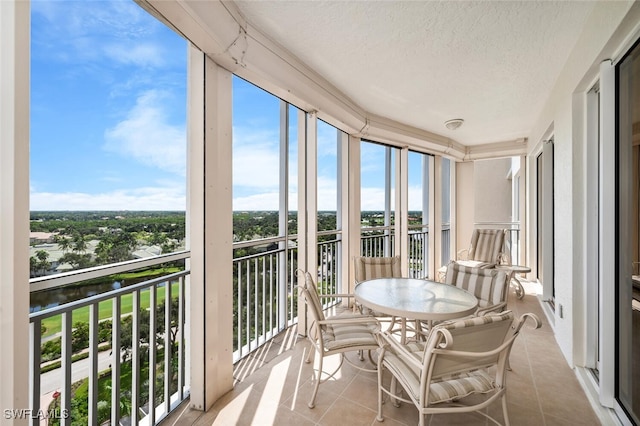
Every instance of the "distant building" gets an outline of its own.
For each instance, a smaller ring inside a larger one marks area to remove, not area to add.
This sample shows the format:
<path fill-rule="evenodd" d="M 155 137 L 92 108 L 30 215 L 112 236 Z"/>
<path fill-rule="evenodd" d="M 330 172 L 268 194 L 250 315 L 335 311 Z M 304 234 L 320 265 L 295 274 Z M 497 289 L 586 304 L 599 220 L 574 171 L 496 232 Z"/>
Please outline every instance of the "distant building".
<path fill-rule="evenodd" d="M 30 245 L 38 244 L 42 244 L 53 243 L 54 239 L 57 234 L 58 233 L 38 232 L 30 232 Z"/>

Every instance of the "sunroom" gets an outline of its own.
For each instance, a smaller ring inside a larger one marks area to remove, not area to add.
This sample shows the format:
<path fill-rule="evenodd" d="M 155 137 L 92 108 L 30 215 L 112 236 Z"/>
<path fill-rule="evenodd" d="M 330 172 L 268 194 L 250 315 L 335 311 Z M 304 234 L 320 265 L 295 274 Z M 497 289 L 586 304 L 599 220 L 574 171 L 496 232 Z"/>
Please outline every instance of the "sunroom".
<path fill-rule="evenodd" d="M 439 268 L 468 246 L 474 227 L 508 228 L 510 262 L 529 266 L 525 299 L 509 298 L 514 311 L 537 310 L 545 319 L 546 331 L 539 344 L 553 346 L 554 362 L 567 369 L 578 385 L 576 408 L 587 404 L 602 424 L 637 424 L 640 417 L 637 362 L 639 256 L 638 161 L 639 70 L 640 6 L 635 2 L 277 2 L 163 1 L 139 0 L 137 4 L 188 40 L 188 163 L 187 250 L 170 258 L 186 259 L 186 272 L 178 277 L 180 337 L 177 391 L 167 378 L 159 391 L 152 385 L 148 393 L 163 395 L 153 411 L 136 398 L 131 402 L 142 421 L 152 424 L 172 416 L 176 407 L 202 422 L 215 423 L 221 400 L 242 405 L 247 400 L 240 376 L 262 374 L 250 366 L 276 343 L 291 351 L 290 341 L 306 330 L 305 308 L 295 296 L 296 270 L 309 271 L 328 288 L 350 293 L 354 287 L 353 257 L 399 255 L 406 276 L 435 279 Z M 0 356 L 3 409 L 39 408 L 39 357 L 30 347 L 37 347 L 38 321 L 28 317 L 29 280 L 27 247 L 29 204 L 29 73 L 29 1 L 1 3 L 2 77 L 0 272 L 2 336 L 8 347 Z M 233 211 L 242 210 L 233 200 L 234 169 L 246 170 L 245 179 L 277 179 L 279 188 L 274 200 L 279 235 L 258 241 L 233 241 Z M 267 100 L 254 108 L 267 108 L 278 121 L 279 154 L 257 165 L 239 162 L 233 110 L 240 94 Z M 566 424 L 576 419 L 540 409 L 534 418 L 549 424 Z M 273 382 L 265 379 L 257 388 L 260 402 L 270 408 Z M 114 381 L 111 422 L 120 422 L 118 382 Z M 218 422 L 261 424 L 259 408 L 251 419 L 218 417 Z M 331 154 L 330 181 L 320 180 L 321 156 Z M 61 399 L 69 401 L 72 362 L 69 356 Z M 364 179 L 378 179 L 381 196 L 367 193 Z M 549 399 L 561 398 L 560 383 L 543 388 Z M 326 424 L 331 417 L 320 418 L 295 412 L 311 424 Z M 270 416 L 293 403 L 289 401 L 267 411 Z M 376 177 L 366 175 L 370 164 L 377 164 Z M 364 217 L 367 210 L 383 211 L 379 217 Z M 526 341 L 535 347 L 536 333 L 529 333 Z M 413 417 L 393 419 L 411 424 Z M 520 389 L 510 389 L 516 402 Z M 369 384 L 357 377 L 350 383 Z M 169 299 L 173 286 L 164 286 Z M 523 407 L 521 419 L 531 414 Z M 372 208 L 367 202 L 383 200 Z M 98 374 L 97 359 L 91 373 Z"/>

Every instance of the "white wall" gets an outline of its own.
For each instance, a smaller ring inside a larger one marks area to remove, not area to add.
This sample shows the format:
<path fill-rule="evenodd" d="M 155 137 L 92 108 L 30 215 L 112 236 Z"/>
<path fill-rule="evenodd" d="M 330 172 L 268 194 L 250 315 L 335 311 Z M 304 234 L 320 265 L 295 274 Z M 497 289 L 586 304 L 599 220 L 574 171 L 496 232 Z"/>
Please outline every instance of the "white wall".
<path fill-rule="evenodd" d="M 475 202 L 475 222 L 512 222 L 512 182 L 509 176 L 511 168 L 511 158 L 504 158 L 502 159 L 480 160 L 475 162 L 474 182 Z"/>
<path fill-rule="evenodd" d="M 635 2 L 599 2 L 588 20 L 585 31 L 577 43 L 562 72 L 547 103 L 542 110 L 529 139 L 528 176 L 527 180 L 529 201 L 535 196 L 535 156 L 531 155 L 538 150 L 549 129 L 553 127 L 554 143 L 554 172 L 555 286 L 556 306 L 563 305 L 563 318 L 559 317 L 559 309 L 555 310 L 554 324 L 556 338 L 563 353 L 570 365 L 574 365 L 574 345 L 581 348 L 584 337 L 581 327 L 586 318 L 575 318 L 573 311 L 574 303 L 586 303 L 583 297 L 585 260 L 582 248 L 585 239 L 585 196 L 584 177 L 586 173 L 584 159 L 585 155 L 584 108 L 582 107 L 586 92 L 596 79 L 599 64 L 602 60 L 615 54 L 626 34 L 616 34 L 618 28 Z M 529 253 L 535 253 L 535 204 L 530 202 L 528 211 L 529 223 Z M 535 263 L 532 256 L 528 263 Z"/>
<path fill-rule="evenodd" d="M 457 230 L 456 237 L 456 251 L 468 248 L 471 240 L 471 235 L 474 227 L 475 205 L 474 178 L 476 162 L 462 162 L 456 164 L 456 226 Z"/>

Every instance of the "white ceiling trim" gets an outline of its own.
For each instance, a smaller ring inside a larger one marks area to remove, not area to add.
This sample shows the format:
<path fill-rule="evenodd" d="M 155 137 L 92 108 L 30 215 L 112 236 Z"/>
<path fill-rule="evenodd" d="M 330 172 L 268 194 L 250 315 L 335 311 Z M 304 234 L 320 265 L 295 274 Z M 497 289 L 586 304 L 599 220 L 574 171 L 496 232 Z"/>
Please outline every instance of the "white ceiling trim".
<path fill-rule="evenodd" d="M 308 112 L 316 112 L 319 118 L 352 135 L 439 155 L 461 161 L 483 158 L 501 157 L 526 153 L 526 138 L 471 147 L 465 146 L 450 138 L 370 113 L 355 103 L 324 78 L 252 26 L 243 19 L 235 4 L 212 1 L 178 0 L 174 1 L 158 0 L 135 0 L 143 7 L 174 28 L 192 43 L 213 59 L 218 65 Z"/>

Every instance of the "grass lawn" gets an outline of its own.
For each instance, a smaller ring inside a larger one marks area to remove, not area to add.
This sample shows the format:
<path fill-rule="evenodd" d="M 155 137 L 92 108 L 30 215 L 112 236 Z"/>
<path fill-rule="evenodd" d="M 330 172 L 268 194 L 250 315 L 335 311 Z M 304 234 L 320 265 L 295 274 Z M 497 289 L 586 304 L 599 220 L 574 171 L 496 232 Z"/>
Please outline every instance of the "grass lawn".
<path fill-rule="evenodd" d="M 61 331 L 62 316 L 58 315 L 44 320 L 41 322 L 46 328 L 46 332 L 42 335 L 45 337 L 55 334 Z M 89 321 L 89 306 L 73 310 L 72 321 L 72 325 L 78 322 L 85 323 Z M 99 320 L 112 318 L 112 310 L 113 304 L 112 300 L 107 300 L 99 303 Z M 121 314 L 128 314 L 132 312 L 133 300 L 133 294 L 121 295 Z M 145 309 L 149 307 L 150 290 L 144 290 L 140 292 L 140 302 L 141 308 Z M 159 304 L 165 299 L 165 288 L 161 287 L 156 290 L 157 303 Z M 179 288 L 179 282 L 177 281 L 171 284 L 172 297 L 177 297 Z"/>

